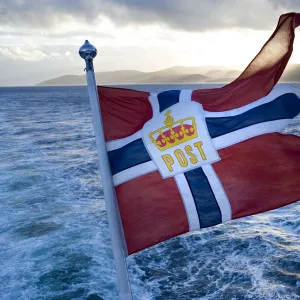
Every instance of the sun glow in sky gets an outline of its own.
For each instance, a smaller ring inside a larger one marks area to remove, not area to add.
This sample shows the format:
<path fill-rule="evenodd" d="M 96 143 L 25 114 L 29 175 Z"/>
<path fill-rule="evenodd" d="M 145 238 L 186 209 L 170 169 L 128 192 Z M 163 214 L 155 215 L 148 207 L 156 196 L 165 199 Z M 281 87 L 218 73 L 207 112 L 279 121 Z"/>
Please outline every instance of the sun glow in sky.
<path fill-rule="evenodd" d="M 220 7 L 223 18 L 221 25 L 216 24 L 219 20 L 218 15 L 203 14 L 204 21 L 198 24 L 198 16 L 186 22 L 176 15 L 175 7 L 180 5 L 180 11 L 190 8 L 177 1 L 172 2 L 173 15 L 153 16 L 155 9 L 148 4 L 142 7 L 134 14 L 136 7 L 131 8 L 129 16 L 124 20 L 125 11 L 124 5 L 112 9 L 107 1 L 101 0 L 104 4 L 109 5 L 104 7 L 108 12 L 106 16 L 100 14 L 94 17 L 93 22 L 84 22 L 80 15 L 75 9 L 72 13 L 59 15 L 59 8 L 51 7 L 51 12 L 57 8 L 58 12 L 47 24 L 47 16 L 45 12 L 45 24 L 42 24 L 43 16 L 39 17 L 32 7 L 28 8 L 32 18 L 37 18 L 34 22 L 29 18 L 23 20 L 21 14 L 12 17 L 6 22 L 2 22 L 0 13 L 0 85 L 23 85 L 32 84 L 55 77 L 68 74 L 83 74 L 84 63 L 78 55 L 78 50 L 86 38 L 98 49 L 98 55 L 94 62 L 96 71 L 122 70 L 127 69 L 143 71 L 153 71 L 173 66 L 224 66 L 242 70 L 247 66 L 268 39 L 275 28 L 279 16 L 283 11 L 273 11 L 272 19 L 267 22 L 259 7 L 257 9 L 258 16 L 256 16 L 253 2 L 245 1 L 250 8 L 254 10 L 254 14 L 245 14 L 242 21 L 237 17 L 239 12 L 236 6 L 240 5 L 240 9 L 247 8 L 232 0 L 225 1 L 228 5 L 232 2 L 230 16 L 226 7 Z M 291 63 L 300 63 L 300 39 L 296 38 Z M 268 0 L 256 2 L 260 4 L 270 5 Z M 199 2 L 191 1 L 194 5 L 191 9 L 199 7 Z M 253 20 L 253 24 L 243 24 L 249 19 Z M 160 21 L 160 17 L 170 18 L 165 22 Z M 114 0 L 109 3 L 118 3 L 118 0 Z M 211 2 L 204 1 L 208 7 Z M 269 25 L 263 27 L 265 21 Z M 43 26 L 36 25 L 39 21 Z M 145 23 L 142 18 L 144 13 Z"/>

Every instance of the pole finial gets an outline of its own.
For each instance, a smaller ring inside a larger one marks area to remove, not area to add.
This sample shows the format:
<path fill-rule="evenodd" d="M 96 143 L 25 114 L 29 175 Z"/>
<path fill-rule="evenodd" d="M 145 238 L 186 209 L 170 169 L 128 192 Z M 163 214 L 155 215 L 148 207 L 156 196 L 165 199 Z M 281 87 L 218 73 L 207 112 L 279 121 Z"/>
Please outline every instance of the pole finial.
<path fill-rule="evenodd" d="M 87 39 L 84 44 L 81 46 L 79 50 L 79 54 L 82 58 L 86 60 L 88 58 L 92 59 L 96 57 L 97 53 L 97 50 L 92 44 L 91 45 Z"/>

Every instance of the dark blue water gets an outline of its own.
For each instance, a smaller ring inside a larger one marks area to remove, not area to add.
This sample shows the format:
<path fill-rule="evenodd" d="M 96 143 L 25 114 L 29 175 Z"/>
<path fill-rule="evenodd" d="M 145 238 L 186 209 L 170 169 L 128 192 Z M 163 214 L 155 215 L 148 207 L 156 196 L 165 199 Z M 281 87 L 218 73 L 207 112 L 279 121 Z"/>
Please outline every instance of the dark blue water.
<path fill-rule="evenodd" d="M 101 183 L 98 171 L 98 164 L 86 87 L 32 87 L 28 88 L 0 88 L 0 299 L 90 299 L 118 299 L 118 293 Z M 296 203 L 278 210 L 231 222 L 173 239 L 129 257 L 128 262 L 133 292 L 135 300 L 162 299 L 203 299 L 207 300 L 224 299 L 236 300 L 245 299 L 300 299 L 300 204 Z M 285 131 L 300 135 L 300 117 Z M 160 91 L 171 86 L 157 86 L 146 85 L 137 88 L 152 91 Z"/>

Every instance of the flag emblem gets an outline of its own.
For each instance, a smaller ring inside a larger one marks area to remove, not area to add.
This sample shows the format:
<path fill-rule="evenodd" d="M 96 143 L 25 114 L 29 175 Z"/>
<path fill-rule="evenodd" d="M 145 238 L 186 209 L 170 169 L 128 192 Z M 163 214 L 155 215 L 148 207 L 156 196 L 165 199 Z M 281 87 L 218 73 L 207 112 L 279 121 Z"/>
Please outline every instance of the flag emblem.
<path fill-rule="evenodd" d="M 188 103 L 178 103 L 171 106 L 157 115 L 154 115 L 152 119 L 146 123 L 143 129 L 143 138 L 147 151 L 160 172 L 163 178 L 172 177 L 176 175 L 217 161 L 220 159 L 208 133 L 204 116 L 204 112 L 201 104 L 194 102 Z M 157 129 L 158 126 L 163 124 L 165 125 Z"/>

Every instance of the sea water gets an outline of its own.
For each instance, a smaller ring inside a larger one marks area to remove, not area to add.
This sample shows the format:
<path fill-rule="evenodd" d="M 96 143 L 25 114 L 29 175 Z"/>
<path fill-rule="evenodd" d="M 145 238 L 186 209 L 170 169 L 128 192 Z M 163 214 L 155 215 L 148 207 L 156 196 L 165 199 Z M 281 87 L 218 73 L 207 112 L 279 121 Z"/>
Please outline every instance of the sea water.
<path fill-rule="evenodd" d="M 0 88 L 0 300 L 35 299 L 90 299 L 118 299 L 116 277 L 97 157 L 89 103 L 86 87 L 25 87 L 23 88 Z M 268 300 L 279 299 L 300 299 L 300 202 L 280 209 L 230 222 L 175 238 L 128 257 L 128 265 L 134 300 L 167 299 L 239 300 L 246 299 Z M 156 91 L 178 88 L 199 88 L 199 86 L 168 86 L 148 85 L 134 87 L 141 90 Z M 284 132 L 300 135 L 300 118 L 298 117 Z"/>

